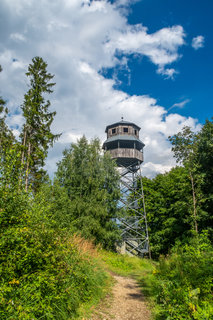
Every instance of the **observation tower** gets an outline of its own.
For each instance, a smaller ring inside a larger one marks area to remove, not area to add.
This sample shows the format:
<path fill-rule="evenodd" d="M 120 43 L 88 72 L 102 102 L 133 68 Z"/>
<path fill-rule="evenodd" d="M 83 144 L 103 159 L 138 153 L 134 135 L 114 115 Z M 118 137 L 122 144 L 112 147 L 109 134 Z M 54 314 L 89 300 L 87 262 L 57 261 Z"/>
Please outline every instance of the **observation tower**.
<path fill-rule="evenodd" d="M 132 255 L 136 255 L 143 256 L 144 254 L 149 252 L 149 240 L 144 197 L 141 170 L 141 164 L 143 161 L 143 151 L 144 143 L 140 140 L 139 135 L 140 127 L 133 123 L 128 121 L 124 121 L 122 117 L 121 121 L 120 121 L 107 126 L 105 131 L 107 135 L 107 139 L 103 145 L 103 149 L 111 154 L 111 157 L 116 160 L 120 177 L 120 183 L 121 197 L 119 203 L 119 207 L 122 212 L 122 218 L 119 218 L 118 223 L 122 233 L 122 239 L 123 241 L 120 249 L 121 253 L 126 253 Z"/>

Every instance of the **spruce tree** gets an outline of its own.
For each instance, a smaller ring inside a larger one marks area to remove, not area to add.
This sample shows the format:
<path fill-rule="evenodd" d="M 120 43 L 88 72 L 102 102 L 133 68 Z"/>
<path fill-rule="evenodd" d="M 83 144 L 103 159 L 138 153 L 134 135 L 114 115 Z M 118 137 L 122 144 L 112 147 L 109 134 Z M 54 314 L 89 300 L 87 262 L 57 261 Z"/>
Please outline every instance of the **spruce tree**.
<path fill-rule="evenodd" d="M 50 101 L 46 99 L 46 95 L 53 92 L 52 88 L 56 84 L 52 82 L 54 75 L 47 72 L 47 63 L 40 57 L 35 57 L 29 66 L 26 74 L 30 81 L 30 88 L 24 97 L 24 101 L 22 107 L 23 114 L 25 121 L 21 135 L 22 145 L 23 150 L 22 151 L 21 162 L 25 169 L 25 189 L 28 190 L 29 180 L 32 185 L 34 190 L 36 190 L 45 175 L 45 171 L 43 170 L 49 147 L 53 145 L 53 142 L 61 135 L 56 135 L 51 132 L 51 125 L 57 112 L 50 112 Z"/>
<path fill-rule="evenodd" d="M 8 127 L 5 121 L 8 113 L 8 109 L 5 107 L 6 103 L 4 99 L 0 96 L 0 155 L 2 158 L 5 148 L 8 148 L 12 143 L 14 139 L 14 137 L 11 130 Z M 0 72 L 2 71 L 1 64 L 0 66 Z"/>
<path fill-rule="evenodd" d="M 202 199 L 203 219 L 199 222 L 200 228 L 208 230 L 211 241 L 213 242 L 213 182 L 212 184 L 213 178 L 213 117 L 212 120 L 207 120 L 200 131 L 197 136 L 197 151 L 195 155 L 195 161 L 197 162 L 196 171 L 197 175 L 199 175 L 201 182 L 200 186 L 202 194 Z"/>

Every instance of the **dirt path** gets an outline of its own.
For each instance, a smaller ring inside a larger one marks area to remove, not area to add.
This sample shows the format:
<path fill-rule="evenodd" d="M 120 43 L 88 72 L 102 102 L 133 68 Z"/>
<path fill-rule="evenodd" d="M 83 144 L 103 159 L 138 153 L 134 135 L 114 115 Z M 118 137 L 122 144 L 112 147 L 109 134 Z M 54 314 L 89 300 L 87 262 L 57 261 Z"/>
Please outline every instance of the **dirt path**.
<path fill-rule="evenodd" d="M 98 309 L 95 312 L 91 319 L 92 320 L 112 320 L 110 319 L 119 320 L 150 320 L 150 313 L 145 302 L 144 298 L 138 285 L 136 281 L 130 278 L 118 276 L 114 276 L 116 282 L 115 283 L 112 294 L 112 297 L 105 299 L 104 305 L 100 305 Z"/>

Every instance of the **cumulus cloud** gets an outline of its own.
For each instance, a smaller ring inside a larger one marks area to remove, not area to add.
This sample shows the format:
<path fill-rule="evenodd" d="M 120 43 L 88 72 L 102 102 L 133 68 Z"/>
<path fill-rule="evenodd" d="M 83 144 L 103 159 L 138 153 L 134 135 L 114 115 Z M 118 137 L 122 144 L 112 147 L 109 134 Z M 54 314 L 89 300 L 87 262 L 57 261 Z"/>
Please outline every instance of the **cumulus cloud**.
<path fill-rule="evenodd" d="M 193 38 L 192 41 L 192 46 L 195 50 L 199 50 L 197 49 L 204 47 L 204 36 L 200 35 L 198 36 Z"/>
<path fill-rule="evenodd" d="M 182 26 L 174 26 L 170 28 L 164 28 L 152 34 L 148 34 L 148 29 L 140 24 L 139 25 L 127 26 L 125 32 L 115 32 L 112 36 L 111 41 L 106 43 L 106 47 L 108 51 L 114 54 L 117 50 L 127 54 L 137 54 L 141 55 L 146 56 L 158 67 L 158 72 L 169 77 L 172 77 L 176 71 L 172 68 L 173 69 L 165 69 L 165 66 L 172 63 L 176 61 L 182 56 L 178 54 L 178 48 L 184 45 L 184 40 L 185 34 Z"/>
<path fill-rule="evenodd" d="M 0 62 L 4 71 L 0 74 L 2 95 L 7 99 L 11 114 L 8 120 L 16 135 L 20 129 L 23 120 L 20 114 L 20 106 L 23 100 L 23 95 L 28 89 L 25 74 L 28 65 L 34 56 L 39 55 L 48 63 L 48 71 L 55 74 L 56 87 L 50 99 L 52 103 L 52 109 L 58 111 L 53 126 L 54 133 L 62 133 L 61 138 L 50 151 L 47 166 L 49 172 L 53 172 L 65 146 L 74 141 L 84 134 L 90 139 L 95 136 L 105 139 L 105 126 L 119 120 L 123 115 L 126 120 L 136 122 L 141 128 L 141 138 L 146 145 L 144 153 L 145 157 L 144 173 L 150 176 L 157 172 L 162 172 L 171 168 L 174 164 L 167 136 L 176 133 L 185 125 L 189 125 L 196 129 L 196 120 L 175 114 L 168 115 L 164 107 L 159 105 L 155 99 L 147 95 L 135 96 L 115 89 L 116 78 L 107 79 L 101 72 L 104 68 L 113 68 L 126 65 L 132 54 L 146 56 L 156 67 L 157 72 L 166 77 L 172 78 L 177 71 L 169 66 L 181 57 L 179 50 L 184 44 L 185 33 L 181 25 L 161 29 L 151 34 L 144 25 L 129 25 L 121 7 L 131 2 L 127 0 L 118 0 L 113 3 L 106 0 L 97 1 L 81 0 L 58 0 L 52 1 L 44 0 L 39 4 L 34 0 L 2 0 L 0 6 L 0 35 L 2 40 L 0 46 Z"/>

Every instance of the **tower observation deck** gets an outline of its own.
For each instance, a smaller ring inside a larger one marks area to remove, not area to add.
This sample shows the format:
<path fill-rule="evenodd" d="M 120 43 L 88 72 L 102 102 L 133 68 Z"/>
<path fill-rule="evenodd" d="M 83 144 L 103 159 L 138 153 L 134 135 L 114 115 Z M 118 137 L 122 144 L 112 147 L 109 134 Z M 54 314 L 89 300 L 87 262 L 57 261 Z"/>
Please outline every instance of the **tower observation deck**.
<path fill-rule="evenodd" d="M 107 152 L 109 152 L 112 158 L 115 159 L 117 164 L 120 175 L 120 183 L 121 197 L 119 203 L 119 207 L 122 211 L 122 217 L 119 219 L 118 224 L 121 230 L 122 238 L 123 241 L 119 251 L 126 254 L 143 256 L 144 254 L 149 252 L 149 247 L 148 230 L 142 182 L 141 168 L 140 166 L 143 161 L 143 149 L 145 145 L 139 138 L 139 132 L 141 128 L 134 123 L 122 120 L 107 126 L 105 131 L 107 135 L 107 139 L 103 145 L 103 149 Z"/>
<path fill-rule="evenodd" d="M 133 123 L 127 121 L 121 120 L 122 121 L 107 126 L 105 131 L 107 134 L 107 140 L 104 142 L 103 147 L 105 151 L 109 151 L 112 157 L 112 158 L 116 159 L 117 165 L 120 167 L 125 166 L 123 167 L 133 166 L 143 163 L 143 149 L 144 145 L 142 141 L 139 139 L 139 135 L 140 127 L 139 127 Z"/>

